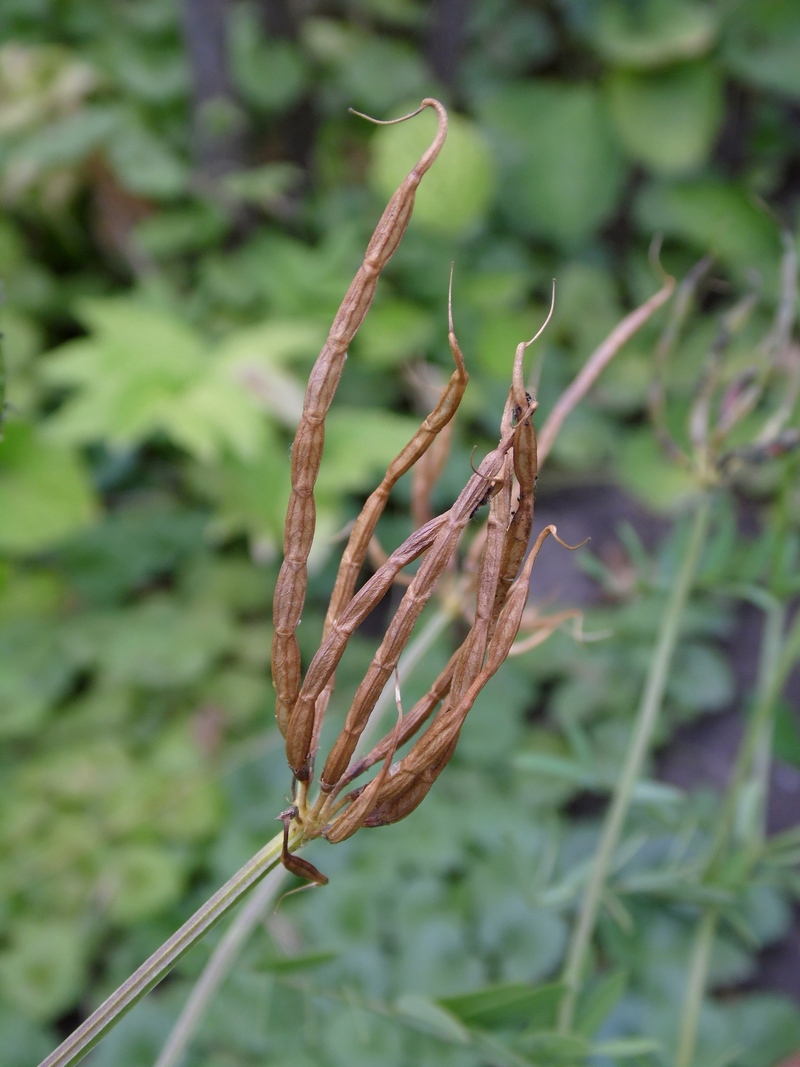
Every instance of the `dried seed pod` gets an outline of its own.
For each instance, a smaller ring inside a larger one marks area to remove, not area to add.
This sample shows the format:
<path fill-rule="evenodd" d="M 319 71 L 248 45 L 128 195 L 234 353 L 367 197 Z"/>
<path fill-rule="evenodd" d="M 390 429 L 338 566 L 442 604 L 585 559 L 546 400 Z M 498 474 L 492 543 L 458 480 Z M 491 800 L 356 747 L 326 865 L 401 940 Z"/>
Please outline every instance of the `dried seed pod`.
<path fill-rule="evenodd" d="M 371 539 L 392 489 L 401 476 L 415 465 L 428 450 L 438 435 L 451 421 L 459 406 L 468 382 L 468 376 L 462 354 L 453 327 L 451 310 L 448 339 L 456 368 L 433 411 L 429 414 L 412 438 L 391 463 L 378 488 L 370 495 L 355 522 L 341 561 L 326 617 L 324 636 L 329 633 L 332 625 L 352 596 L 358 573 L 365 560 Z"/>
<path fill-rule="evenodd" d="M 335 621 L 352 598 L 357 577 L 369 550 L 378 521 L 386 505 L 391 490 L 398 480 L 424 456 L 439 434 L 451 421 L 461 402 L 468 379 L 463 357 L 453 330 L 451 317 L 449 339 L 456 367 L 435 408 L 428 416 L 409 442 L 393 460 L 379 486 L 369 497 L 354 524 L 344 551 L 329 604 L 323 632 L 323 642 L 331 630 Z M 332 674 L 325 688 L 316 701 L 315 716 L 311 746 L 312 752 L 316 747 L 324 716 L 336 679 Z"/>
<path fill-rule="evenodd" d="M 359 795 L 335 821 L 323 830 L 324 836 L 332 843 L 339 843 L 352 835 L 361 828 L 374 806 L 376 798 L 383 787 L 400 740 L 403 723 L 403 717 L 399 692 L 399 682 L 396 681 L 398 720 L 390 737 L 386 755 L 381 769 L 374 779 L 361 791 Z"/>
<path fill-rule="evenodd" d="M 501 564 L 493 611 L 495 618 L 505 601 L 510 586 L 515 579 L 529 544 L 533 524 L 534 508 L 534 493 L 538 470 L 537 439 L 531 416 L 538 405 L 525 390 L 523 368 L 525 352 L 542 334 L 552 318 L 555 302 L 555 282 L 552 289 L 551 304 L 545 321 L 532 339 L 517 346 L 515 354 L 509 403 L 516 424 L 513 448 L 514 472 L 518 487 L 518 495 L 515 510 L 509 526 Z"/>
<path fill-rule="evenodd" d="M 396 747 L 400 747 L 413 736 L 430 715 L 434 709 L 448 694 L 456 664 L 463 648 L 463 644 L 450 658 L 447 664 L 425 694 L 404 717 L 402 728 Z M 356 760 L 339 780 L 333 793 L 334 796 L 377 762 L 384 758 L 392 742 L 393 734 L 389 734 L 377 743 L 370 752 Z"/>
<path fill-rule="evenodd" d="M 414 528 L 419 528 L 432 517 L 431 494 L 441 474 L 450 451 L 453 426 L 452 420 L 448 420 L 441 428 L 431 446 L 420 458 L 413 468 L 411 483 L 411 511 Z M 450 281 L 448 295 L 448 339 L 450 347 L 457 364 L 463 364 L 463 360 L 454 329 L 452 307 L 453 267 L 451 263 Z M 467 381 L 466 371 L 464 371 L 464 387 Z"/>
<path fill-rule="evenodd" d="M 455 669 L 450 692 L 450 702 L 457 702 L 479 672 L 482 666 L 490 634 L 502 560 L 504 556 L 510 506 L 510 486 L 513 461 L 511 455 L 506 455 L 501 473 L 502 483 L 500 491 L 491 498 L 487 532 L 478 566 L 476 581 L 476 609 L 471 628 L 463 644 Z"/>
<path fill-rule="evenodd" d="M 499 446 L 484 458 L 477 474 L 473 475 L 446 516 L 446 520 L 407 591 L 358 689 L 341 731 L 328 757 L 320 781 L 321 789 L 331 791 L 345 772 L 356 745 L 379 695 L 395 667 L 413 627 L 456 548 L 462 532 L 485 490 L 485 484 L 495 478 L 513 441 L 513 433 L 500 442 Z"/>
<path fill-rule="evenodd" d="M 301 418 L 292 449 L 291 488 L 284 533 L 284 558 L 276 586 L 273 605 L 274 635 L 272 649 L 272 671 L 276 694 L 276 716 L 282 732 L 286 735 L 291 714 L 300 689 L 301 672 L 299 648 L 295 634 L 301 616 L 307 584 L 307 562 L 314 534 L 316 514 L 314 488 L 321 461 L 324 442 L 324 422 L 341 376 L 346 351 L 369 309 L 380 273 L 399 244 L 412 213 L 416 190 L 422 178 L 437 157 L 447 135 L 447 113 L 438 101 L 426 97 L 416 114 L 425 107 L 435 108 L 439 122 L 435 139 L 390 200 L 368 245 L 363 262 L 352 282 L 337 313 L 327 339 L 310 375 Z"/>
<path fill-rule="evenodd" d="M 404 790 L 393 796 L 379 799 L 363 824 L 367 827 L 376 827 L 395 823 L 412 813 L 424 799 L 440 773 L 449 762 L 455 751 L 461 730 L 455 730 L 447 737 L 441 735 L 439 750 L 418 775 Z"/>
<path fill-rule="evenodd" d="M 550 525 L 540 533 L 504 605 L 488 647 L 484 665 L 457 703 L 452 701 L 445 705 L 425 732 L 395 769 L 380 792 L 373 809 L 364 824 L 368 826 L 384 825 L 410 814 L 425 796 L 454 751 L 463 722 L 478 694 L 506 658 L 518 631 L 527 599 L 531 570 L 541 547 L 548 536 L 553 536 L 564 546 L 570 548 L 558 536 L 556 528 Z"/>
<path fill-rule="evenodd" d="M 287 729 L 286 742 L 287 760 L 299 781 L 307 781 L 309 777 L 316 702 L 338 664 L 350 638 L 357 628 L 381 600 L 401 569 L 413 561 L 435 542 L 437 534 L 447 525 L 448 514 L 436 518 L 408 538 L 369 579 L 353 598 L 341 615 L 334 623 L 331 632 L 311 661 Z"/>

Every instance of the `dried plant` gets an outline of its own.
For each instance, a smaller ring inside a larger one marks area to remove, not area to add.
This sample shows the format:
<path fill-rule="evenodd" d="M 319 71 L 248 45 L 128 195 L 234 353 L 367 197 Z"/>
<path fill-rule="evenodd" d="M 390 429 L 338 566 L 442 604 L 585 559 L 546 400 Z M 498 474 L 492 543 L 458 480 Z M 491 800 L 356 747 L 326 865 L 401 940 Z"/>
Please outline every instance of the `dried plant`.
<path fill-rule="evenodd" d="M 285 737 L 287 759 L 296 781 L 295 804 L 283 814 L 287 844 L 293 820 L 298 844 L 320 835 L 337 844 L 363 827 L 385 825 L 406 817 L 418 806 L 453 754 L 463 722 L 478 694 L 511 651 L 526 606 L 531 569 L 545 538 L 558 532 L 550 525 L 540 533 L 523 566 L 533 525 L 534 489 L 538 471 L 536 437 L 532 420 L 537 404 L 523 386 L 524 353 L 535 338 L 518 346 L 498 446 L 483 459 L 448 512 L 427 520 L 384 560 L 356 594 L 355 585 L 393 484 L 426 454 L 458 409 L 468 377 L 453 326 L 451 277 L 449 341 L 456 368 L 436 407 L 396 458 L 356 519 L 341 561 L 319 649 L 302 677 L 296 631 L 303 608 L 306 585 L 306 565 L 314 533 L 314 486 L 322 455 L 325 417 L 338 384 L 347 347 L 368 310 L 379 274 L 398 245 L 410 217 L 416 188 L 441 149 L 446 133 L 447 114 L 437 100 L 424 100 L 421 108 L 434 107 L 439 120 L 436 138 L 392 198 L 377 227 L 312 373 L 292 451 L 292 486 L 284 537 L 284 558 L 276 590 L 272 665 L 278 723 Z M 470 591 L 474 598 L 468 635 L 426 694 L 367 755 L 352 763 L 356 747 L 421 614 L 444 575 L 452 570 L 459 541 L 469 520 L 487 503 L 489 512 Z M 351 637 L 405 567 L 422 556 L 422 563 L 410 582 L 350 706 L 344 724 L 325 761 L 316 799 L 308 799 L 322 725 L 334 685 L 336 669 Z M 434 479 L 447 454 L 440 448 L 434 462 L 426 465 L 414 491 L 417 514 L 425 514 Z M 426 730 L 397 765 L 391 766 L 395 752 L 433 716 Z M 380 760 L 383 766 L 367 785 L 344 794 L 345 788 Z M 298 873 L 318 882 L 319 872 L 295 866 L 285 846 L 282 858 Z"/>
<path fill-rule="evenodd" d="M 437 100 L 424 99 L 419 109 L 393 123 L 407 120 L 430 106 L 438 116 L 437 135 L 388 203 L 335 318 L 327 340 L 311 372 L 291 457 L 291 488 L 284 533 L 284 557 L 274 595 L 273 679 L 276 692 L 276 715 L 294 781 L 294 803 L 278 816 L 284 829 L 216 893 L 69 1037 L 40 1067 L 68 1067 L 76 1062 L 214 925 L 278 863 L 312 884 L 324 885 L 328 878 L 295 852 L 313 837 L 341 843 L 361 828 L 391 824 L 413 813 L 451 758 L 466 717 L 477 696 L 510 653 L 538 644 L 574 612 L 545 617 L 526 610 L 531 572 L 543 542 L 550 536 L 561 542 L 554 525 L 545 527 L 531 545 L 536 477 L 561 425 L 623 344 L 670 298 L 675 281 L 666 277 L 661 289 L 624 319 L 591 356 L 544 423 L 539 450 L 533 420 L 538 404 L 526 389 L 523 374 L 524 353 L 542 331 L 517 347 L 497 446 L 483 458 L 448 511 L 431 518 L 430 495 L 447 456 L 451 422 L 467 387 L 468 375 L 452 322 L 452 276 L 448 339 L 456 367 L 437 404 L 393 462 L 354 523 L 341 560 L 319 648 L 303 674 L 297 634 L 306 594 L 308 560 L 315 530 L 315 486 L 323 454 L 326 418 L 340 380 L 347 350 L 370 307 L 379 277 L 398 245 L 411 217 L 417 186 L 442 149 L 447 131 L 447 113 Z M 355 751 L 422 613 L 437 590 L 468 625 L 467 635 L 425 695 L 403 715 L 398 691 L 398 718 L 395 726 L 362 757 Z M 353 699 L 341 729 L 324 762 L 315 797 L 310 796 L 323 721 L 335 683 L 336 670 L 351 637 L 396 581 L 406 589 Z M 388 556 L 378 547 L 374 533 L 394 484 L 413 467 L 413 533 Z M 488 504 L 488 519 L 475 535 L 459 572 L 456 553 L 469 521 Z M 356 593 L 359 572 L 370 555 L 379 557 L 375 571 Z M 379 770 L 367 784 L 351 790 L 352 782 L 379 763 Z M 395 754 L 427 724 L 426 728 L 396 764 Z M 530 630 L 521 647 L 514 644 L 524 619 Z M 419 558 L 422 562 L 411 579 L 401 572 Z"/>

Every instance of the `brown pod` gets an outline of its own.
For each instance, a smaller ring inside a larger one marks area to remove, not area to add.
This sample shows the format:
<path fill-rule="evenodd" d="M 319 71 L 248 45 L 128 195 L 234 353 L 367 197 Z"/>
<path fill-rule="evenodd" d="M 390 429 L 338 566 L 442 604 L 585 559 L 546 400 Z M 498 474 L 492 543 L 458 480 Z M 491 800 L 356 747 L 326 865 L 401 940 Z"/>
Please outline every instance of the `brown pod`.
<path fill-rule="evenodd" d="M 511 477 L 511 457 L 506 455 L 501 473 L 502 489 L 492 497 L 486 534 L 476 576 L 476 599 L 475 616 L 470 630 L 464 642 L 455 670 L 450 693 L 451 702 L 457 703 L 464 692 L 481 669 L 488 641 L 504 545 L 507 535 L 506 528 L 508 523 L 509 495 L 506 490 Z"/>
<path fill-rule="evenodd" d="M 379 486 L 369 497 L 355 522 L 342 557 L 328 609 L 323 632 L 323 640 L 328 636 L 335 622 L 352 598 L 358 574 L 373 542 L 376 527 L 392 488 L 403 474 L 416 465 L 425 456 L 437 437 L 450 423 L 461 402 L 468 380 L 466 368 L 451 325 L 450 342 L 456 367 L 434 410 L 430 413 L 410 441 L 393 460 Z M 316 747 L 317 740 L 335 682 L 332 674 L 325 688 L 316 702 L 312 749 Z"/>
<path fill-rule="evenodd" d="M 462 725 L 478 694 L 506 658 L 518 631 L 527 599 L 531 571 L 541 546 L 549 535 L 554 535 L 559 541 L 555 526 L 548 526 L 539 536 L 520 573 L 499 616 L 496 628 L 488 647 L 484 666 L 457 703 L 450 702 L 443 707 L 422 737 L 417 741 L 408 754 L 398 765 L 375 801 L 374 811 L 385 822 L 375 823 L 375 815 L 366 820 L 365 825 L 382 825 L 400 810 L 404 813 L 399 818 L 405 817 L 421 800 L 452 755 Z M 400 797 L 418 797 L 412 807 L 405 807 L 412 802 L 408 799 L 401 803 Z M 428 787 L 411 789 L 415 782 L 426 782 Z M 450 753 L 445 760 L 442 753 Z"/>
<path fill-rule="evenodd" d="M 531 342 L 519 344 L 515 354 L 511 394 L 511 404 L 516 423 L 513 448 L 513 465 L 518 488 L 518 497 L 514 513 L 508 529 L 493 610 L 495 617 L 505 601 L 509 588 L 516 577 L 529 543 L 533 523 L 534 505 L 534 494 L 537 472 L 537 455 L 536 436 L 531 417 L 537 405 L 525 391 L 522 374 L 524 354 Z"/>
<path fill-rule="evenodd" d="M 402 732 L 403 718 L 398 699 L 398 718 L 382 767 L 374 779 L 363 788 L 341 816 L 323 830 L 324 836 L 332 843 L 338 843 L 350 837 L 362 827 L 370 813 L 388 775 Z"/>
<path fill-rule="evenodd" d="M 311 661 L 288 726 L 286 737 L 287 761 L 299 780 L 308 780 L 316 701 L 339 662 L 349 640 L 353 633 L 384 596 L 399 571 L 417 558 L 435 541 L 438 534 L 446 525 L 448 517 L 444 515 L 436 518 L 408 538 L 369 579 L 353 598 L 333 626 L 332 631 Z"/>
<path fill-rule="evenodd" d="M 436 706 L 447 696 L 451 683 L 456 663 L 461 652 L 461 647 L 451 657 L 448 663 L 426 693 L 404 717 L 400 736 L 397 747 L 400 747 L 408 741 L 428 718 Z M 334 794 L 338 793 L 373 765 L 384 758 L 392 742 L 394 730 L 373 747 L 371 751 L 354 762 L 337 783 Z"/>
<path fill-rule="evenodd" d="M 456 367 L 438 403 L 408 443 L 391 463 L 381 483 L 367 500 L 353 527 L 340 564 L 325 623 L 325 636 L 329 632 L 333 622 L 351 599 L 359 571 L 364 562 L 378 521 L 385 507 L 390 491 L 402 475 L 412 468 L 428 450 L 437 436 L 451 420 L 458 409 L 468 381 L 468 377 L 461 352 L 451 332 L 451 344 Z"/>
<path fill-rule="evenodd" d="M 327 759 L 320 781 L 322 790 L 331 791 L 344 774 L 376 701 L 397 663 L 400 653 L 407 642 L 414 624 L 431 595 L 456 548 L 461 534 L 471 515 L 486 491 L 485 486 L 494 480 L 513 441 L 513 434 L 508 434 L 497 448 L 488 454 L 446 515 L 446 523 L 439 532 L 424 561 L 411 583 L 356 694 L 343 727 Z"/>
<path fill-rule="evenodd" d="M 455 751 L 459 736 L 459 730 L 441 746 L 437 761 L 429 764 L 425 771 L 412 780 L 404 790 L 391 798 L 383 799 L 379 798 L 363 825 L 369 827 L 376 827 L 395 823 L 411 814 L 421 803 L 427 795 L 439 774 L 447 764 Z"/>
<path fill-rule="evenodd" d="M 324 421 L 340 379 L 346 353 L 370 306 L 380 273 L 399 244 L 412 213 L 416 187 L 437 156 L 447 135 L 447 113 L 438 101 L 426 97 L 420 108 L 433 107 L 437 112 L 439 123 L 435 139 L 390 200 L 368 245 L 363 262 L 351 284 L 336 315 L 327 339 L 310 375 L 301 416 L 292 449 L 291 490 L 284 535 L 284 557 L 274 602 L 274 630 L 272 660 L 273 681 L 276 691 L 276 715 L 280 728 L 286 733 L 300 688 L 299 653 L 295 635 L 302 611 L 307 583 L 306 564 L 313 539 L 315 524 L 313 489 L 321 461 L 324 442 Z"/>

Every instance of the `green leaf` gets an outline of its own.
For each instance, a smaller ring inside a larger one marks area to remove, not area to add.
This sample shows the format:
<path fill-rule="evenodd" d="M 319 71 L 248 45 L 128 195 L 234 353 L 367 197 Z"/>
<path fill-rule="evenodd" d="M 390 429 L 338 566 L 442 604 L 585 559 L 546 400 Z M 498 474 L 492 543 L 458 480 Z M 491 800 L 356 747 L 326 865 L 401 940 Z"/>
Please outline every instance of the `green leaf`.
<path fill-rule="evenodd" d="M 800 1013 L 796 1004 L 783 997 L 765 993 L 754 993 L 747 997 L 738 998 L 736 1002 L 722 1007 L 726 1046 L 737 1051 L 736 1067 L 772 1067 L 787 1057 L 800 1046 Z"/>
<path fill-rule="evenodd" d="M 0 335 L 0 443 L 4 438 L 3 427 L 5 421 L 6 409 L 6 372 L 5 349 L 2 335 Z"/>
<path fill-rule="evenodd" d="M 679 704 L 691 714 L 698 714 L 718 710 L 725 706 L 734 695 L 734 685 L 730 666 L 726 658 L 719 650 L 695 642 L 690 645 L 685 644 L 678 648 L 667 686 L 668 696 Z"/>
<path fill-rule="evenodd" d="M 580 243 L 598 228 L 615 208 L 624 180 L 623 164 L 607 111 L 598 91 L 589 84 L 528 84 L 510 87 L 492 95 L 480 110 L 494 137 L 496 155 L 503 168 L 498 200 L 502 211 L 514 228 L 545 237 L 570 248 Z"/>
<path fill-rule="evenodd" d="M 490 1029 L 519 1026 L 547 1027 L 554 1025 L 557 1008 L 564 993 L 564 984 L 557 983 L 535 986 L 525 983 L 506 983 L 486 987 L 471 992 L 438 999 L 438 1004 L 470 1026 Z"/>
<path fill-rule="evenodd" d="M 184 559 L 195 557 L 202 552 L 206 544 L 204 534 L 209 518 L 200 512 L 157 504 L 119 509 L 65 543 L 60 550 L 60 557 L 71 581 L 82 596 L 95 603 L 111 604 L 134 591 L 155 576 L 166 576 Z"/>
<path fill-rule="evenodd" d="M 133 231 L 134 238 L 146 252 L 159 259 L 193 252 L 210 247 L 222 241 L 228 226 L 228 219 L 218 206 L 204 202 L 165 208 L 140 222 Z"/>
<path fill-rule="evenodd" d="M 435 336 L 434 324 L 429 313 L 410 301 L 391 299 L 372 308 L 359 331 L 354 347 L 360 359 L 367 365 L 379 367 L 392 367 L 412 358 L 419 358 Z M 442 322 L 442 335 L 447 328 Z"/>
<path fill-rule="evenodd" d="M 280 162 L 240 171 L 226 176 L 222 183 L 225 190 L 232 199 L 245 203 L 250 203 L 266 208 L 274 207 L 276 201 L 296 184 L 301 174 L 300 168 L 288 162 Z"/>
<path fill-rule="evenodd" d="M 622 440 L 622 447 L 617 466 L 618 473 L 623 486 L 640 498 L 650 507 L 657 511 L 670 511 L 686 504 L 696 494 L 697 486 L 691 473 L 666 459 L 660 449 L 651 430 L 646 429 L 639 431 L 632 431 Z"/>
<path fill-rule="evenodd" d="M 245 460 L 254 458 L 264 446 L 264 419 L 241 385 L 229 379 L 223 368 L 213 367 L 210 372 L 179 396 L 171 397 L 160 405 L 159 420 L 162 427 L 172 440 L 186 451 L 202 461 L 214 460 L 226 449 Z"/>
<path fill-rule="evenodd" d="M 435 165 L 425 176 L 417 192 L 413 220 L 420 228 L 448 235 L 456 235 L 471 228 L 484 217 L 491 199 L 494 183 L 492 159 L 488 145 L 476 124 L 457 115 L 450 114 L 447 139 Z M 428 108 L 422 114 L 400 125 L 382 128 L 373 136 L 371 182 L 381 196 L 388 199 L 428 146 L 435 131 L 436 116 Z"/>
<path fill-rule="evenodd" d="M 277 541 L 282 533 L 290 486 L 288 446 L 273 432 L 266 433 L 264 446 L 255 458 L 246 460 L 230 455 L 221 456 L 218 462 L 204 467 L 196 466 L 190 478 L 196 489 L 215 504 L 214 531 L 226 534 L 245 531 L 268 545 Z"/>
<path fill-rule="evenodd" d="M 97 514 L 97 504 L 83 465 L 74 451 L 43 439 L 31 426 L 17 422 L 6 424 L 5 439 L 0 449 L 0 549 L 20 554 L 35 553 L 53 545 L 90 523 Z"/>
<path fill-rule="evenodd" d="M 140 99 L 163 107 L 166 102 L 183 102 L 190 87 L 190 75 L 188 57 L 184 51 L 174 48 L 168 50 L 149 47 L 149 42 L 136 35 L 119 34 L 111 43 L 108 56 L 115 77 L 125 91 L 126 97 L 130 94 Z"/>
<path fill-rule="evenodd" d="M 165 140 L 139 122 L 137 118 L 131 116 L 114 133 L 110 140 L 108 152 L 110 161 L 122 185 L 133 193 L 158 199 L 170 199 L 178 196 L 185 191 L 189 178 L 189 169 L 185 161 L 175 154 Z"/>
<path fill-rule="evenodd" d="M 307 18 L 304 30 L 304 42 L 331 71 L 341 97 L 353 106 L 379 116 L 411 99 L 415 108 L 422 96 L 428 95 L 429 75 L 420 52 L 405 39 L 383 34 L 366 33 L 351 23 L 325 18 Z"/>
<path fill-rule="evenodd" d="M 535 1054 L 537 1058 L 551 1060 L 572 1066 L 574 1060 L 583 1060 L 590 1052 L 590 1046 L 586 1039 L 578 1035 L 563 1034 L 553 1031 L 531 1030 L 519 1036 L 516 1045 L 528 1053 Z"/>
<path fill-rule="evenodd" d="M 532 316 L 529 311 L 518 311 L 495 307 L 482 314 L 480 329 L 474 351 L 470 354 L 479 365 L 482 371 L 504 382 L 508 382 L 509 372 L 516 346 L 531 333 Z"/>
<path fill-rule="evenodd" d="M 293 318 L 279 319 L 271 316 L 267 321 L 232 333 L 223 340 L 216 351 L 219 359 L 224 365 L 248 370 L 252 367 L 277 367 L 299 359 L 315 357 L 325 338 L 325 332 L 315 323 L 303 318 Z"/>
<path fill-rule="evenodd" d="M 780 701 L 777 706 L 773 739 L 773 750 L 775 757 L 800 768 L 800 727 L 793 711 L 786 702 Z"/>
<path fill-rule="evenodd" d="M 616 1057 L 624 1059 L 653 1055 L 663 1052 L 663 1046 L 657 1041 L 645 1038 L 629 1037 L 599 1042 L 593 1045 L 591 1050 L 592 1054 L 597 1056 Z"/>
<path fill-rule="evenodd" d="M 199 678 L 215 659 L 233 645 L 234 632 L 225 614 L 220 608 L 210 605 L 188 611 L 170 598 L 154 597 L 126 611 L 125 616 L 110 618 L 100 651 L 101 659 L 112 681 L 126 681 L 149 688 L 184 685 Z"/>
<path fill-rule="evenodd" d="M 588 989 L 583 992 L 579 1000 L 576 1013 L 575 1030 L 583 1036 L 591 1038 L 607 1018 L 625 992 L 628 982 L 627 971 L 617 970 L 596 980 Z"/>
<path fill-rule="evenodd" d="M 117 299 L 85 303 L 82 316 L 94 327 L 93 336 L 65 345 L 50 358 L 45 376 L 55 384 L 79 387 L 48 422 L 49 433 L 62 441 L 81 442 L 105 439 L 112 443 L 129 444 L 146 438 L 159 431 L 200 460 L 210 461 L 227 452 L 251 461 L 265 448 L 266 425 L 260 407 L 267 406 L 295 426 L 302 406 L 302 393 L 298 384 L 272 365 L 291 356 L 316 350 L 321 331 L 303 322 L 277 322 L 233 334 L 213 355 L 206 353 L 198 336 L 175 316 L 134 300 Z"/>
<path fill-rule="evenodd" d="M 599 6 L 599 15 L 592 41 L 599 52 L 612 62 L 621 65 L 648 68 L 703 55 L 710 50 L 716 38 L 718 27 L 718 17 L 711 4 L 688 2 L 684 0 L 642 0 L 634 4 L 621 0 L 607 0 Z"/>
<path fill-rule="evenodd" d="M 74 114 L 45 126 L 24 141 L 15 154 L 15 158 L 38 168 L 48 168 L 74 164 L 81 161 L 102 143 L 114 131 L 119 121 L 119 113 L 111 108 L 95 106 L 86 106 Z"/>
<path fill-rule="evenodd" d="M 21 614 L 0 629 L 0 737 L 12 738 L 30 736 L 35 734 L 53 706 L 68 690 L 79 665 L 60 633 L 47 618 L 40 620 L 26 618 Z"/>
<path fill-rule="evenodd" d="M 183 891 L 185 877 L 182 862 L 175 850 L 151 845 L 130 844 L 110 851 L 105 858 L 100 878 L 100 882 L 110 918 L 121 925 L 132 925 L 146 917 L 157 914 L 178 899 Z"/>
<path fill-rule="evenodd" d="M 47 1019 L 55 1017 L 78 1001 L 84 980 L 85 954 L 85 939 L 77 924 L 42 918 L 37 919 L 27 918 L 16 923 L 7 949 L 0 954 L 0 988 L 4 1000 L 32 1019 Z"/>
<path fill-rule="evenodd" d="M 437 1002 L 416 994 L 404 994 L 395 1003 L 395 1009 L 399 1017 L 407 1024 L 426 1033 L 432 1034 L 440 1039 L 452 1044 L 467 1045 L 470 1041 L 469 1031 L 461 1024 L 455 1015 L 441 1006 L 443 1002 Z"/>
<path fill-rule="evenodd" d="M 320 492 L 338 497 L 344 492 L 367 488 L 409 440 L 419 426 L 416 420 L 384 411 L 364 408 L 345 408 L 340 406 L 332 408 L 326 421 L 325 453 L 317 485 Z"/>
<path fill-rule="evenodd" d="M 644 189 L 635 206 L 635 214 L 640 225 L 650 234 L 660 232 L 685 239 L 701 254 L 712 254 L 743 279 L 753 270 L 759 271 L 763 285 L 772 291 L 776 288 L 781 252 L 777 226 L 764 210 L 760 209 L 743 189 L 732 184 L 709 179 L 671 185 L 651 184 Z"/>
<path fill-rule="evenodd" d="M 5 1004 L 0 1007 L 0 1032 L 3 1036 L 4 1067 L 29 1067 L 31 1062 L 44 1059 L 52 1050 L 55 1040 L 50 1032 L 40 1025 L 22 1017 L 10 1004 Z"/>
<path fill-rule="evenodd" d="M 307 75 L 303 53 L 296 42 L 278 39 L 269 41 L 264 39 L 257 10 L 254 5 L 240 4 L 230 10 L 227 20 L 229 26 L 231 70 L 235 84 L 245 102 L 268 111 L 283 111 L 298 101 L 306 87 Z"/>
<path fill-rule="evenodd" d="M 283 957 L 266 957 L 259 960 L 255 966 L 255 970 L 282 974 L 315 968 L 340 958 L 340 953 L 332 950 L 321 950 L 295 956 Z"/>
<path fill-rule="evenodd" d="M 78 389 L 46 423 L 51 437 L 71 443 L 82 443 L 104 438 L 113 443 L 128 444 L 144 439 L 163 426 L 162 409 L 166 403 L 185 391 L 205 370 L 204 350 L 200 339 L 175 316 L 134 299 L 117 298 L 82 302 L 80 308 L 81 317 L 94 331 L 90 337 L 67 343 L 52 354 L 44 371 L 45 379 L 57 385 L 74 386 Z"/>
<path fill-rule="evenodd" d="M 800 17 L 796 5 L 780 0 L 760 0 L 759 4 L 745 5 L 737 9 L 735 17 L 730 20 L 723 46 L 723 55 L 731 72 L 742 79 L 762 88 L 796 98 L 800 96 L 800 66 L 797 61 L 800 44 Z"/>
<path fill-rule="evenodd" d="M 711 62 L 698 62 L 669 68 L 663 71 L 648 73 L 619 71 L 612 74 L 607 87 L 610 110 L 623 144 L 633 158 L 662 173 L 677 174 L 697 167 L 706 161 L 714 142 L 722 115 L 722 81 L 717 68 Z"/>

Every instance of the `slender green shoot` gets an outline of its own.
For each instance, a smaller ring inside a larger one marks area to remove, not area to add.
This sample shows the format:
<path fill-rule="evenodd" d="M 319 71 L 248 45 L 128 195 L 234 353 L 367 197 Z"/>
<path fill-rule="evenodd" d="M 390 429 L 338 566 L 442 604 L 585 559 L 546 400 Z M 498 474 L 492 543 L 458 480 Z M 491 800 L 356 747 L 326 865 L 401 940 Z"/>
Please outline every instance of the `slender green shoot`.
<path fill-rule="evenodd" d="M 255 855 L 224 885 L 202 905 L 200 909 L 114 992 L 95 1012 L 56 1049 L 41 1062 L 40 1067 L 71 1067 L 79 1062 L 136 1003 L 162 980 L 172 967 L 258 883 L 280 862 L 283 842 L 283 832 L 277 835 Z M 291 844 L 295 848 L 303 842 L 299 839 Z"/>
<path fill-rule="evenodd" d="M 634 789 L 650 746 L 662 704 L 670 666 L 677 642 L 680 625 L 708 532 L 711 508 L 711 495 L 704 492 L 694 514 L 688 543 L 668 600 L 642 698 L 637 713 L 630 743 L 615 792 L 609 807 L 569 948 L 563 976 L 566 989 L 559 1011 L 559 1028 L 562 1033 L 570 1032 L 597 917 L 611 865 L 631 803 Z"/>
<path fill-rule="evenodd" d="M 159 1055 L 153 1067 L 177 1067 L 208 1006 L 229 973 L 239 953 L 257 925 L 273 905 L 282 883 L 288 873 L 284 868 L 278 867 L 272 870 L 256 889 L 215 947 Z"/>
<path fill-rule="evenodd" d="M 757 860 L 764 834 L 764 824 L 769 767 L 768 753 L 776 704 L 792 666 L 800 654 L 800 616 L 784 638 L 786 611 L 784 605 L 771 596 L 762 594 L 758 599 L 765 612 L 765 622 L 762 636 L 757 696 L 727 789 L 712 846 L 709 873 L 712 878 L 724 862 L 737 829 L 737 814 L 741 805 L 741 797 L 749 780 L 754 783 L 756 795 L 755 823 L 746 828 L 752 863 Z M 701 1006 L 707 983 L 710 958 L 719 918 L 717 908 L 710 908 L 700 917 L 694 937 L 688 981 L 681 1015 L 675 1067 L 691 1067 L 695 1054 Z M 758 758 L 766 749 L 768 758 Z"/>

